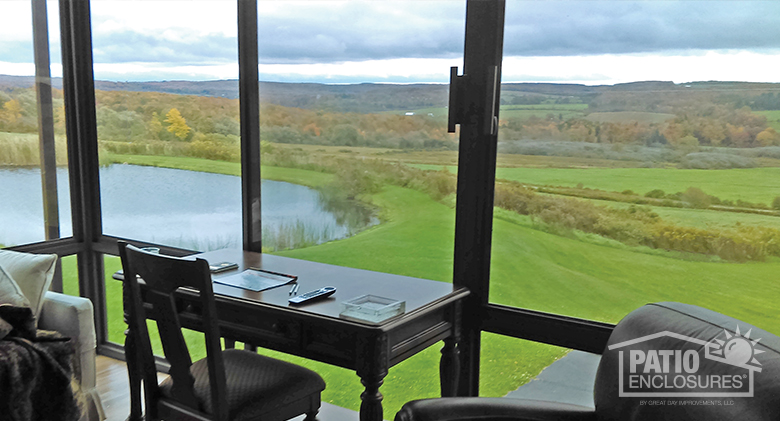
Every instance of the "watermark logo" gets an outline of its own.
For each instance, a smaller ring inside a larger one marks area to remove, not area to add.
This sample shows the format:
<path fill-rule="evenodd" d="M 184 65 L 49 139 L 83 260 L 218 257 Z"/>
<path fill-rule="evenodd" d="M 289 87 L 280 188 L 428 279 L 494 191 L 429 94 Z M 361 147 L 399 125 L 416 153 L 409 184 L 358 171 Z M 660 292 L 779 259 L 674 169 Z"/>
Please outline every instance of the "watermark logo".
<path fill-rule="evenodd" d="M 755 356 L 764 352 L 755 347 L 761 339 L 750 339 L 752 329 L 742 335 L 738 326 L 734 334 L 726 330 L 708 342 L 700 339 L 666 331 L 611 345 L 608 350 L 619 350 L 619 396 L 656 398 L 665 397 L 753 397 L 754 373 L 762 371 L 761 364 Z M 663 349 L 665 343 L 668 348 L 669 337 L 681 341 L 672 349 Z"/>

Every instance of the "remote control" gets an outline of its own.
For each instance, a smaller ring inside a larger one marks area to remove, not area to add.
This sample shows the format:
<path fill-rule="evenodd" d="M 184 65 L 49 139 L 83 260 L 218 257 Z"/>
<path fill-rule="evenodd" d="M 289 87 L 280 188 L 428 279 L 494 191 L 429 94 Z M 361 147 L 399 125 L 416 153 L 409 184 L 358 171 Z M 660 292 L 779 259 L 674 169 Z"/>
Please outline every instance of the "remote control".
<path fill-rule="evenodd" d="M 301 304 L 315 300 L 323 298 L 328 297 L 336 292 L 336 288 L 331 286 L 327 286 L 313 291 L 304 294 L 293 297 L 288 300 L 290 304 Z"/>

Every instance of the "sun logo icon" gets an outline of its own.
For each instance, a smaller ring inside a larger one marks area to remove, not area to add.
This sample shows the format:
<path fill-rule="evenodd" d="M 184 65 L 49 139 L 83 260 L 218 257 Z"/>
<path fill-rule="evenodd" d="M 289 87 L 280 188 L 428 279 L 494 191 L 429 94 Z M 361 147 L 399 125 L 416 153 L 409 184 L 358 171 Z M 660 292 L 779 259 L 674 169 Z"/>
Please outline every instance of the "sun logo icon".
<path fill-rule="evenodd" d="M 706 344 L 705 358 L 729 364 L 734 366 L 756 370 L 761 364 L 754 356 L 765 352 L 756 348 L 756 346 L 761 339 L 750 339 L 752 328 L 742 336 L 738 325 L 733 336 L 729 331 L 724 329 L 725 340 L 715 338 Z"/>

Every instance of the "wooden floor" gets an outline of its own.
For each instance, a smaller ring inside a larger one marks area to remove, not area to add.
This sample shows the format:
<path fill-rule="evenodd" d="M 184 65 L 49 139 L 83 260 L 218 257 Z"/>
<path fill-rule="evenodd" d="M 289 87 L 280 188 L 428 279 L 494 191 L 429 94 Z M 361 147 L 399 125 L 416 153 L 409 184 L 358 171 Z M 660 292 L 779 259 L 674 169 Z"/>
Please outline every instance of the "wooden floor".
<path fill-rule="evenodd" d="M 104 409 L 107 421 L 125 421 L 129 413 L 129 390 L 126 366 L 124 362 L 104 356 L 98 356 L 96 361 L 97 369 L 97 387 Z M 356 421 L 360 418 L 357 412 L 346 409 L 327 403 L 323 403 L 317 419 L 321 421 Z M 157 376 L 161 380 L 168 376 L 162 373 Z M 293 419 L 297 421 L 304 419 L 303 415 Z"/>

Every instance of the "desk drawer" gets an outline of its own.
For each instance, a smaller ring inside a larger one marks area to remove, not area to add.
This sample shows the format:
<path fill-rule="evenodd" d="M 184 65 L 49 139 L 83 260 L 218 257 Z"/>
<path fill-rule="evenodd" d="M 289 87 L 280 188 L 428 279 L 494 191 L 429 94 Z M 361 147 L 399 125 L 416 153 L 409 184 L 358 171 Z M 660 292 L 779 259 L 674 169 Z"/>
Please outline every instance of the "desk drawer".
<path fill-rule="evenodd" d="M 243 311 L 238 308 L 223 307 L 218 310 L 221 331 L 224 337 L 235 336 L 235 339 L 245 342 L 260 344 L 265 341 L 282 342 L 290 344 L 298 343 L 302 335 L 302 327 L 299 321 L 286 317 L 282 314 L 264 313 L 260 314 Z"/>
<path fill-rule="evenodd" d="M 220 322 L 220 332 L 223 337 L 242 342 L 261 345 L 266 342 L 280 343 L 288 346 L 300 343 L 302 333 L 301 323 L 283 315 L 270 312 L 261 313 L 248 311 L 240 306 L 217 305 L 217 312 Z M 187 302 L 178 303 L 180 309 L 179 316 L 183 327 L 196 330 L 202 330 L 200 303 Z"/>

